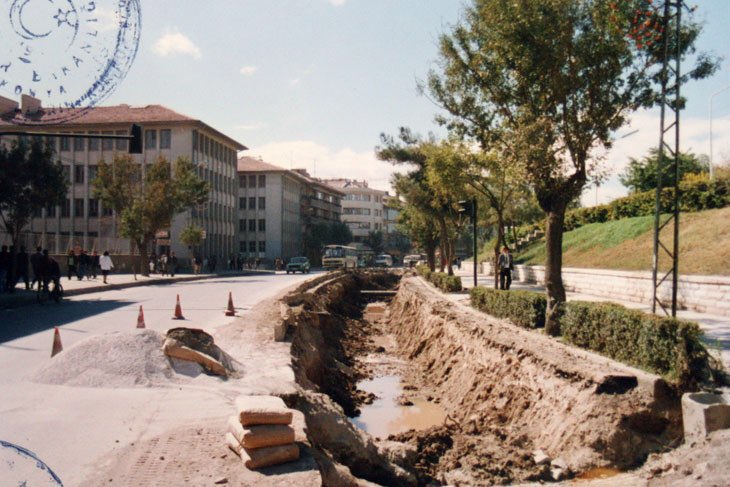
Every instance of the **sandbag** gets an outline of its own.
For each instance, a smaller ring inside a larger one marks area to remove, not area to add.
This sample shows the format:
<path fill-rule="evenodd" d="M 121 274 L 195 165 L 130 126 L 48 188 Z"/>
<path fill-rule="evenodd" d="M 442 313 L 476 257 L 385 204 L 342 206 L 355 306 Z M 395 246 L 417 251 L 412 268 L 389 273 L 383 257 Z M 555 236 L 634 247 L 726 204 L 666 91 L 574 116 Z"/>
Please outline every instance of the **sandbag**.
<path fill-rule="evenodd" d="M 267 425 L 278 424 L 289 425 L 292 421 L 292 411 L 288 409 L 281 398 L 273 396 L 239 396 L 235 402 L 239 421 L 243 426 L 256 425 Z"/>
<path fill-rule="evenodd" d="M 241 444 L 244 448 L 258 448 L 290 444 L 295 441 L 295 431 L 290 425 L 256 425 L 244 427 L 241 425 L 237 416 L 230 416 L 228 423 L 228 430 Z"/>
<path fill-rule="evenodd" d="M 230 449 L 235 453 L 240 456 L 246 467 L 253 470 L 297 460 L 299 457 L 299 450 L 297 445 L 293 444 L 252 449 L 244 448 L 230 432 L 226 434 L 226 441 Z"/>

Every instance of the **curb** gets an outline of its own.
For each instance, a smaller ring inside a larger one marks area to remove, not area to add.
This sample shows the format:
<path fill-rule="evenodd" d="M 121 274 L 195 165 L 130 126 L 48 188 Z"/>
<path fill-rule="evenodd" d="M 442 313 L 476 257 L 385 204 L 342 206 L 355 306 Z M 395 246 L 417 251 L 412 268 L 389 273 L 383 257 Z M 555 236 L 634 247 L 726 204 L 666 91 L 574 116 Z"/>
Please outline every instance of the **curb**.
<path fill-rule="evenodd" d="M 261 271 L 251 272 L 210 274 L 202 275 L 184 275 L 179 277 L 169 278 L 154 278 L 141 281 L 134 281 L 116 284 L 97 285 L 78 289 L 64 290 L 64 296 L 76 296 L 112 290 L 121 290 L 134 287 L 139 287 L 151 285 L 160 285 L 171 284 L 181 282 L 188 282 L 225 277 L 233 277 L 257 275 L 274 275 L 275 271 Z M 5 309 L 14 308 L 34 303 L 36 303 L 36 299 L 35 292 L 29 292 L 22 295 L 0 298 L 0 309 Z"/>

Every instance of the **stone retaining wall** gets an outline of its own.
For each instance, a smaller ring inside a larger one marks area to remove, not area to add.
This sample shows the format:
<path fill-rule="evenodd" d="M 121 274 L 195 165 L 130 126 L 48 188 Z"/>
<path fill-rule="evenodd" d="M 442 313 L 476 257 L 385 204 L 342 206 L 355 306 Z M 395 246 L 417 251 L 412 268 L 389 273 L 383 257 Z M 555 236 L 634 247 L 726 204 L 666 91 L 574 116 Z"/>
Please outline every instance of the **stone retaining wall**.
<path fill-rule="evenodd" d="M 575 292 L 640 303 L 650 304 L 652 299 L 652 273 L 643 271 L 622 271 L 601 269 L 563 268 L 563 279 L 566 291 Z M 730 277 L 720 276 L 680 276 L 678 292 L 678 305 L 684 309 L 722 316 L 730 316 Z M 516 265 L 513 278 L 518 281 L 542 284 L 544 280 L 544 266 Z M 671 301 L 671 281 L 667 281 L 660 287 L 660 299 L 666 303 Z M 491 263 L 483 262 L 481 271 L 486 274 L 491 274 L 492 268 Z"/>

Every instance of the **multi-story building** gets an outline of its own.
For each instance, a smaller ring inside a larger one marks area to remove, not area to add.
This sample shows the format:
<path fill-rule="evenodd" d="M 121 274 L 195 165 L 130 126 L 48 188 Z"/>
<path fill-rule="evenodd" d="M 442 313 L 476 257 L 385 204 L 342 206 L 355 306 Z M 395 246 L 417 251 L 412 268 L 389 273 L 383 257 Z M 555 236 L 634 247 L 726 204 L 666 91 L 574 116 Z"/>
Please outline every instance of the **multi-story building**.
<path fill-rule="evenodd" d="M 211 189 L 208 203 L 175 216 L 170 228 L 159 229 L 152 250 L 158 253 L 172 250 L 182 257 L 188 256 L 187 248 L 179 239 L 179 234 L 186 225 L 195 224 L 205 230 L 205 238 L 199 252 L 206 256 L 225 257 L 236 251 L 236 223 L 237 185 L 236 170 L 237 152 L 246 149 L 244 145 L 201 121 L 178 113 L 161 105 L 134 107 L 127 105 L 87 108 L 75 114 L 71 109 L 66 123 L 44 124 L 44 119 L 53 115 L 41 107 L 39 100 L 23 95 L 21 106 L 11 100 L 0 97 L 0 130 L 7 132 L 32 130 L 48 133 L 73 133 L 115 135 L 128 135 L 132 124 L 140 124 L 143 129 L 143 153 L 130 155 L 140 164 L 143 176 L 147 166 L 161 156 L 173 161 L 180 157 L 189 158 L 195 165 L 200 176 L 210 183 Z M 119 238 L 117 215 L 93 197 L 93 183 L 100 160 L 111 161 L 115 154 L 128 152 L 128 140 L 94 139 L 60 137 L 46 139 L 54 146 L 56 155 L 64 167 L 70 183 L 67 199 L 60 207 L 46 208 L 33 219 L 25 239 L 26 247 L 40 245 L 58 254 L 78 245 L 86 249 L 109 250 L 115 253 L 130 253 L 130 240 Z M 31 122 L 35 126 L 22 125 Z"/>
<path fill-rule="evenodd" d="M 384 223 L 385 233 L 390 234 L 397 232 L 398 218 L 400 215 L 400 211 L 389 204 L 389 200 L 393 200 L 393 197 L 388 196 L 383 199 L 384 209 Z"/>
<path fill-rule="evenodd" d="M 303 238 L 309 225 L 316 223 L 331 223 L 340 221 L 342 192 L 328 186 L 313 178 L 303 169 L 288 170 L 252 157 L 240 157 L 238 161 L 238 221 L 239 251 L 244 258 L 261 258 L 270 264 L 277 258 L 288 260 L 292 257 L 305 254 Z"/>
<path fill-rule="evenodd" d="M 368 187 L 368 181 L 361 181 L 346 179 L 331 179 L 322 181 L 329 186 L 343 192 L 345 197 L 342 203 L 342 221 L 346 223 L 352 231 L 354 242 L 363 242 L 370 232 L 380 231 L 386 234 L 384 200 L 388 198 L 388 192 Z"/>

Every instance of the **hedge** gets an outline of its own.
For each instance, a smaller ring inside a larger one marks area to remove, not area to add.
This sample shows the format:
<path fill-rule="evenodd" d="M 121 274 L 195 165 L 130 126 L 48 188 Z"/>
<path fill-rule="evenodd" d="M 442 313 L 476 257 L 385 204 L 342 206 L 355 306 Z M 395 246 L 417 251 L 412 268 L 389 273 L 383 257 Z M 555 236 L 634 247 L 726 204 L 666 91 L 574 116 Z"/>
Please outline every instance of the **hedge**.
<path fill-rule="evenodd" d="M 702 333 L 697 323 L 652 315 L 638 310 L 629 309 L 615 303 L 567 302 L 560 320 L 561 336 L 568 342 L 582 348 L 590 349 L 627 364 L 662 375 L 686 387 L 709 379 L 711 375 L 708 352 L 700 340 Z"/>
<path fill-rule="evenodd" d="M 697 383 L 706 381 L 712 378 L 711 358 L 701 340 L 702 332 L 697 323 L 658 316 L 626 308 L 618 304 L 576 301 L 566 303 L 559 318 L 561 335 L 565 341 L 581 348 L 592 350 L 629 365 L 637 367 L 662 376 L 686 389 L 694 388 Z M 517 325 L 527 328 L 544 327 L 546 298 L 543 294 L 527 291 L 503 291 L 482 287 L 471 288 L 470 294 L 472 306 L 495 317 L 508 319 Z"/>
<path fill-rule="evenodd" d="M 417 273 L 440 289 L 445 292 L 458 292 L 462 290 L 462 285 L 461 278 L 457 276 L 450 276 L 446 273 L 438 272 L 432 272 L 427 265 L 421 265 L 416 267 Z"/>
<path fill-rule="evenodd" d="M 472 306 L 493 316 L 508 319 L 517 325 L 527 328 L 535 328 L 544 327 L 547 302 L 546 297 L 542 294 L 534 292 L 517 290 L 513 291 L 505 291 L 482 287 L 475 287 L 470 290 L 470 297 Z"/>

